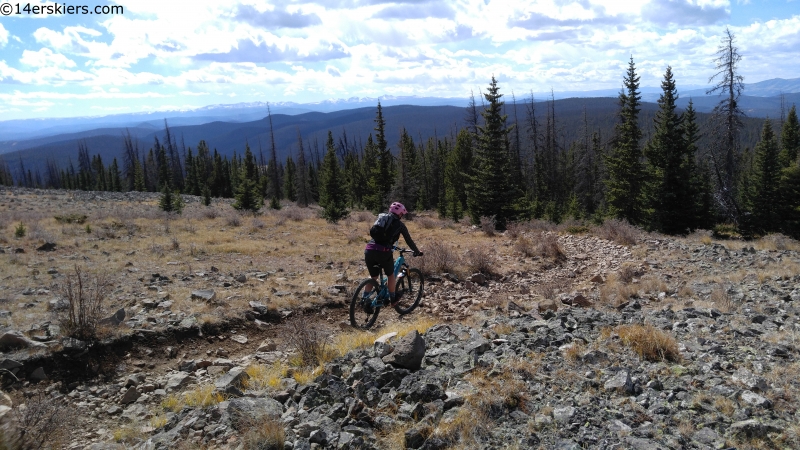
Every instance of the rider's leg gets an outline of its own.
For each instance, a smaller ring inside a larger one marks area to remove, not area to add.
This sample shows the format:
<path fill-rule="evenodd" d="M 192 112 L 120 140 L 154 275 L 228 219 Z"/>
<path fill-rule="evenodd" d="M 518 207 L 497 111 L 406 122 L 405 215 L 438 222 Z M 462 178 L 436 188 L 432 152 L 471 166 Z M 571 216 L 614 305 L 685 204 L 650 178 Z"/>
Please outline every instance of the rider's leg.
<path fill-rule="evenodd" d="M 390 274 L 388 277 L 387 281 L 391 303 L 394 303 L 396 294 L 395 291 L 396 278 L 393 272 L 390 272 Z"/>

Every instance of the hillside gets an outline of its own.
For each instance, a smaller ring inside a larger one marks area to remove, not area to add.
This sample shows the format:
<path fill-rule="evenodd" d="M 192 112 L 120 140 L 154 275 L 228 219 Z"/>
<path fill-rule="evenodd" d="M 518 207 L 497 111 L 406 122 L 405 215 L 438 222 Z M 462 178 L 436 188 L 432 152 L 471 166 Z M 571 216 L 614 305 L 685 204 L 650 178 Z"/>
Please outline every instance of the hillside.
<path fill-rule="evenodd" d="M 15 436 L 12 417 L 45 416 L 25 428 L 27 437 L 59 439 L 64 448 L 208 448 L 381 449 L 534 448 L 737 449 L 798 448 L 800 431 L 797 427 L 800 311 L 800 243 L 777 235 L 753 242 L 717 241 L 703 231 L 683 239 L 649 234 L 613 222 L 592 229 L 525 222 L 500 235 L 422 214 L 407 223 L 424 256 L 409 261 L 427 274 L 421 307 L 403 318 L 385 307 L 374 331 L 354 332 L 347 321 L 349 294 L 365 275 L 362 252 L 373 214 L 358 211 L 337 225 L 325 224 L 313 209 L 290 206 L 255 217 L 238 215 L 225 200 L 204 208 L 196 197 L 184 196 L 188 206 L 182 217 L 166 217 L 156 208 L 158 194 L 50 191 L 0 187 L 0 350 L 3 354 L 1 425 L 6 439 Z M 105 273 L 102 340 L 92 344 L 65 336 L 66 281 L 75 281 L 77 266 L 90 286 Z M 22 222 L 25 236 L 14 233 Z"/>
<path fill-rule="evenodd" d="M 272 116 L 278 160 L 285 160 L 288 155 L 296 155 L 298 132 L 302 135 L 307 151 L 323 153 L 328 131 L 332 132 L 337 143 L 346 136 L 350 146 L 361 148 L 374 127 L 375 107 L 368 107 L 327 113 L 313 112 L 295 115 L 276 114 Z M 105 128 L 71 135 L 60 135 L 32 140 L 0 143 L 1 158 L 7 162 L 13 171 L 17 171 L 20 159 L 27 169 L 43 168 L 50 158 L 62 167 L 77 160 L 78 141 L 84 139 L 91 154 L 99 154 L 107 163 L 123 154 L 125 128 Z M 199 141 L 204 139 L 212 150 L 216 149 L 223 155 L 243 154 L 246 142 L 258 156 L 259 148 L 267 154 L 270 140 L 268 120 L 264 118 L 256 121 L 240 122 L 213 122 L 200 125 L 169 126 L 179 145 L 196 148 Z M 465 108 L 449 106 L 422 106 L 402 105 L 383 108 L 386 124 L 386 137 L 391 148 L 395 148 L 404 127 L 416 142 L 425 141 L 432 137 L 452 137 L 459 128 L 464 126 Z M 570 98 L 555 101 L 554 108 L 558 123 L 561 146 L 567 147 L 584 129 L 584 109 L 589 130 L 598 130 L 606 139 L 612 135 L 618 109 L 617 100 L 613 98 Z M 162 123 L 160 128 L 149 126 L 130 129 L 142 151 L 150 150 L 156 138 L 163 141 L 164 132 Z M 516 104 L 516 113 L 512 104 L 505 104 L 510 122 L 519 121 L 523 142 L 526 138 L 527 104 Z M 762 119 L 746 118 L 743 136 L 744 146 L 752 148 L 757 142 Z M 658 106 L 654 103 L 643 103 L 640 120 L 647 135 L 652 126 L 652 118 Z M 536 101 L 536 119 L 543 122 L 547 111 L 547 103 Z M 701 125 L 706 121 L 707 115 L 702 113 L 697 116 Z"/>

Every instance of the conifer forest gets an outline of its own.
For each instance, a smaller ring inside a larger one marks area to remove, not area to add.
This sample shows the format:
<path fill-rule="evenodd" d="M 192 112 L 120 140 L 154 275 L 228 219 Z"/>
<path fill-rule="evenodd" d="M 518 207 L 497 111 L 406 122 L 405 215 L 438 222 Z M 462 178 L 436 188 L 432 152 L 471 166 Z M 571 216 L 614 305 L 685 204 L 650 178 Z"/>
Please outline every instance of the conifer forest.
<path fill-rule="evenodd" d="M 475 225 L 492 219 L 499 230 L 511 223 L 535 218 L 559 222 L 567 221 L 600 222 L 611 218 L 623 220 L 644 229 L 669 234 L 685 234 L 696 229 L 714 230 L 718 235 L 759 236 L 774 232 L 800 238 L 800 126 L 795 105 L 788 105 L 779 118 L 764 119 L 756 146 L 743 145 L 744 113 L 736 103 L 744 87 L 739 65 L 741 61 L 734 34 L 726 30 L 718 50 L 709 93 L 719 93 L 720 102 L 706 120 L 700 120 L 691 103 L 684 111 L 675 106 L 680 90 L 671 68 L 665 66 L 656 115 L 643 119 L 641 111 L 640 79 L 633 56 L 621 78 L 624 86 L 618 97 L 618 112 L 612 132 L 591 128 L 584 112 L 584 126 L 567 142 L 559 137 L 559 118 L 551 102 L 524 101 L 524 108 L 507 108 L 508 98 L 494 77 L 477 99 L 473 96 L 457 131 L 420 142 L 413 130 L 403 130 L 398 143 L 386 142 L 386 123 L 379 103 L 375 112 L 374 131 L 362 145 L 328 131 L 326 142 L 313 144 L 298 132 L 296 145 L 286 160 L 278 159 L 274 139 L 264 151 L 254 152 L 246 142 L 243 154 L 222 156 L 203 141 L 188 146 L 180 143 L 165 121 L 162 139 L 146 145 L 127 134 L 120 157 L 106 162 L 82 143 L 77 150 L 77 165 L 62 167 L 51 161 L 43 168 L 20 168 L 12 173 L 8 161 L 0 161 L 0 185 L 79 190 L 162 192 L 160 207 L 166 211 L 181 212 L 180 194 L 200 196 L 207 205 L 213 197 L 234 199 L 233 208 L 255 212 L 262 208 L 279 208 L 285 200 L 304 206 L 319 204 L 326 219 L 336 222 L 355 209 L 384 210 L 392 200 L 404 203 L 410 211 L 431 210 L 455 222 L 467 218 Z"/>

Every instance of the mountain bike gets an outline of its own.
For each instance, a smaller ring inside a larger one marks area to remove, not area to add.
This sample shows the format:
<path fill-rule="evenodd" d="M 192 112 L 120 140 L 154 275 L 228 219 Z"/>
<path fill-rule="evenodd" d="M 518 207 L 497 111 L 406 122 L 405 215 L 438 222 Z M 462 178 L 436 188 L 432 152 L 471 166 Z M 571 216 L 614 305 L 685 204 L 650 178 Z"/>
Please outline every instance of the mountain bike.
<path fill-rule="evenodd" d="M 374 324 L 382 307 L 390 306 L 390 298 L 386 276 L 382 276 L 383 271 L 379 274 L 380 284 L 372 278 L 368 278 L 362 281 L 356 289 L 350 303 L 350 321 L 352 326 L 357 328 L 368 329 Z M 404 258 L 403 253 L 414 253 L 410 250 L 393 246 L 393 250 L 397 250 L 400 254 L 394 263 L 394 274 L 396 278 L 396 294 L 397 302 L 393 307 L 401 315 L 409 314 L 418 306 L 422 296 L 424 283 L 423 275 L 419 269 L 409 267 Z M 369 286 L 370 290 L 365 289 Z"/>

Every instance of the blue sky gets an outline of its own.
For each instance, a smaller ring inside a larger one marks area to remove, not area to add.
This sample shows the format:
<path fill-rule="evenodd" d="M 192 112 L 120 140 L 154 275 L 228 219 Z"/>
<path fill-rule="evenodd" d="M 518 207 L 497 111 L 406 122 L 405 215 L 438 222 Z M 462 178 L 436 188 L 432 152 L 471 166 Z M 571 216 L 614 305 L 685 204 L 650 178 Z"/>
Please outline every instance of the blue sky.
<path fill-rule="evenodd" d="M 734 32 L 743 57 L 740 68 L 746 82 L 800 77 L 800 1 L 653 0 L 648 2 L 577 0 L 524 1 L 506 0 L 307 0 L 272 2 L 138 0 L 87 4 L 123 6 L 124 13 L 113 15 L 0 15 L 0 120 L 46 117 L 97 116 L 117 113 L 193 108 L 211 104 L 259 101 L 304 103 L 336 98 L 414 95 L 463 98 L 486 87 L 492 74 L 498 78 L 502 93 L 524 96 L 528 92 L 589 90 L 619 88 L 629 56 L 633 55 L 644 86 L 658 86 L 666 66 L 671 64 L 679 89 L 705 85 L 713 71 L 713 56 L 726 25 Z"/>

